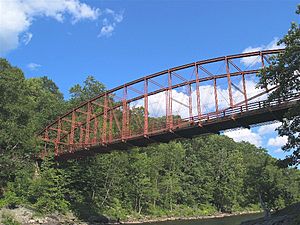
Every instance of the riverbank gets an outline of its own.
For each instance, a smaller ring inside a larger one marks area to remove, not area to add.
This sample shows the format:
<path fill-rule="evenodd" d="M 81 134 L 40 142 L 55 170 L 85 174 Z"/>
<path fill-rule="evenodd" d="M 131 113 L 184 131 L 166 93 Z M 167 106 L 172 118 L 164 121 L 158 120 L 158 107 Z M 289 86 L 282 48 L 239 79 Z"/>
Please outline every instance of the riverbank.
<path fill-rule="evenodd" d="M 151 217 L 144 217 L 140 219 L 129 218 L 127 221 L 118 221 L 110 220 L 104 217 L 92 217 L 87 220 L 83 221 L 79 219 L 74 215 L 70 213 L 65 215 L 57 214 L 52 214 L 44 216 L 39 216 L 32 210 L 23 207 L 19 207 L 14 209 L 0 209 L 0 224 L 7 224 L 2 221 L 6 220 L 15 221 L 15 224 L 40 225 L 48 224 L 55 225 L 67 224 L 70 225 L 93 225 L 116 224 L 127 224 L 129 225 L 147 223 L 154 223 L 159 222 L 196 220 L 209 219 L 231 217 L 241 215 L 260 213 L 257 211 L 248 211 L 233 213 L 217 213 L 213 215 L 205 216 L 179 217 L 159 217 L 155 218 Z"/>
<path fill-rule="evenodd" d="M 119 223 L 124 224 L 132 225 L 137 224 L 149 223 L 164 222 L 170 221 L 189 220 L 196 220 L 207 219 L 222 218 L 236 216 L 240 215 L 253 214 L 259 213 L 262 211 L 242 211 L 244 212 L 228 213 L 218 213 L 211 215 L 206 216 L 202 216 L 182 217 L 159 217 L 155 218 L 151 217 L 147 217 L 147 216 L 142 219 L 136 220 L 133 219 L 133 220 L 122 221 Z"/>
<path fill-rule="evenodd" d="M 300 223 L 300 202 L 295 204 L 294 204 L 287 207 L 276 212 L 272 213 L 270 218 L 260 218 L 258 219 L 245 222 L 244 222 L 240 225 L 270 225 L 268 224 L 277 225 L 299 225 Z"/>
<path fill-rule="evenodd" d="M 70 213 L 65 215 L 58 214 L 54 214 L 43 216 L 38 216 L 33 209 L 31 210 L 23 207 L 19 207 L 14 209 L 0 209 L 0 224 L 16 224 L 39 225 L 43 225 L 47 224 L 56 225 L 66 224 L 71 225 L 93 225 L 116 224 L 126 224 L 130 225 L 148 223 L 157 223 L 164 222 L 173 221 L 177 223 L 180 221 L 191 221 L 195 220 L 204 221 L 208 219 L 219 219 L 223 218 L 230 217 L 255 214 L 261 211 L 247 211 L 232 213 L 217 213 L 212 215 L 206 216 L 177 217 L 159 217 L 155 218 L 147 216 L 139 219 L 130 218 L 126 221 L 117 221 L 111 220 L 105 217 L 91 217 L 84 221 L 79 219 L 74 215 Z M 300 202 L 273 213 L 271 217 L 266 219 L 265 218 L 261 218 L 244 222 L 240 225 L 270 225 L 268 224 L 277 225 L 300 225 Z M 16 223 L 4 223 L 4 220 L 14 221 Z"/>

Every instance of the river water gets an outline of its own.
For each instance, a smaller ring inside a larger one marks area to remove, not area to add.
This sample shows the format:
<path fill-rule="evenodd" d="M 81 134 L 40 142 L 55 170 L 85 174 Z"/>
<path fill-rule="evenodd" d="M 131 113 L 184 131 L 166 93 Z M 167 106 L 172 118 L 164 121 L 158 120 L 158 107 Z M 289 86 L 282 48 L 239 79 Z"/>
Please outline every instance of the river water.
<path fill-rule="evenodd" d="M 146 223 L 141 224 L 143 225 L 240 225 L 241 222 L 254 219 L 261 217 L 262 217 L 262 214 L 260 213 L 258 214 L 252 214 L 233 216 L 221 218 L 206 219 L 192 220 L 168 221 L 166 222 Z"/>

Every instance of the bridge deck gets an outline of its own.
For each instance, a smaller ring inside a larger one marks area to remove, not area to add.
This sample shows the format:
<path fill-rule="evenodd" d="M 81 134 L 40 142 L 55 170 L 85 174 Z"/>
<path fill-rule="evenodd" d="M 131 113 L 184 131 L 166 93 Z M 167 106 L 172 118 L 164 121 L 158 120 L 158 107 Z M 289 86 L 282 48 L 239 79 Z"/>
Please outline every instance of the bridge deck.
<path fill-rule="evenodd" d="M 200 120 L 195 116 L 192 121 L 187 120 L 185 124 L 175 127 L 171 130 L 167 129 L 162 129 L 149 134 L 148 136 L 138 135 L 129 137 L 125 142 L 121 139 L 115 140 L 108 145 L 104 145 L 99 143 L 81 148 L 78 146 L 76 152 L 70 152 L 66 151 L 59 154 L 56 159 L 61 160 L 91 156 L 98 153 L 106 153 L 115 150 L 120 150 L 122 151 L 130 149 L 134 147 L 144 147 L 154 143 L 166 143 L 172 140 L 178 139 L 189 138 L 196 136 L 215 133 L 218 134 L 222 131 L 229 129 L 233 129 L 242 127 L 244 128 L 248 128 L 252 125 L 273 121 L 282 121 L 287 110 L 297 104 L 300 104 L 300 95 L 294 95 L 284 101 L 279 101 L 277 100 L 272 102 L 264 101 L 255 102 L 248 104 L 248 106 L 243 105 L 233 108 L 227 109 L 222 112 L 213 114 L 203 115 Z"/>

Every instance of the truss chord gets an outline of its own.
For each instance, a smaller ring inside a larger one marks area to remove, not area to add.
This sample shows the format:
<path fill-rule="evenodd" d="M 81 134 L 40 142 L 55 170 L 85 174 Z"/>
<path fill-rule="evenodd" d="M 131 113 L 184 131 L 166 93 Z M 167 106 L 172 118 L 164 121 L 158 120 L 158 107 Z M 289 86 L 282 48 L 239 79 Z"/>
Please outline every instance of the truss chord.
<path fill-rule="evenodd" d="M 204 78 L 199 79 L 199 83 L 202 82 L 212 79 L 216 78 L 217 79 L 227 77 L 227 75 L 223 74 L 225 75 L 218 75 L 213 78 L 208 79 Z M 152 92 L 148 93 L 148 96 L 157 94 L 167 90 L 167 88 L 165 88 Z M 111 108 L 105 107 L 103 108 L 106 108 L 110 110 L 113 110 L 122 106 L 122 103 L 118 104 L 117 104 Z M 255 73 L 259 70 L 253 70 L 249 71 L 244 71 L 244 74 L 250 74 Z M 103 115 L 104 114 L 101 113 L 97 114 L 90 118 L 92 119 L 92 120 L 99 116 Z M 141 96 L 138 97 L 127 101 L 129 102 L 138 100 L 142 98 Z M 172 86 L 172 88 L 183 86 L 185 85 L 185 83 L 183 84 Z M 232 76 L 236 76 L 241 74 L 239 73 L 234 73 L 230 75 Z M 82 126 L 86 123 L 78 122 L 79 126 Z M 192 84 L 193 83 L 197 83 L 197 80 L 194 80 L 189 82 Z M 114 95 L 111 96 L 114 97 Z M 69 115 L 68 113 L 67 117 Z M 51 125 L 47 126 L 50 127 L 50 126 Z M 111 95 L 110 93 L 109 95 Z"/>
<path fill-rule="evenodd" d="M 185 132 L 181 129 L 193 129 L 195 121 L 205 133 L 209 131 L 205 126 L 217 120 L 224 121 L 227 117 L 234 118 L 241 113 L 245 115 L 269 111 L 274 116 L 270 118 L 280 119 L 279 114 L 275 111 L 285 109 L 298 102 L 300 97 L 298 93 L 284 100 L 276 100 L 270 103 L 263 101 L 252 102 L 278 87 L 274 87 L 250 97 L 247 96 L 247 81 L 244 75 L 257 73 L 260 69 L 258 65 L 251 70 L 247 68 L 256 65 L 257 57 L 261 56 L 262 66 L 268 55 L 280 53 L 284 50 L 267 50 L 258 52 L 247 53 L 201 61 L 177 67 L 154 74 L 123 85 L 103 93 L 71 110 L 46 127 L 39 135 L 44 143 L 41 155 L 45 155 L 54 152 L 57 157 L 67 154 L 76 154 L 82 150 L 87 150 L 92 146 L 102 146 L 102 148 L 111 148 L 112 144 L 121 144 L 132 145 L 128 141 L 135 139 L 140 140 L 141 137 L 151 140 L 153 135 L 159 136 L 168 134 L 174 137 L 183 136 L 176 131 Z M 229 101 L 229 108 L 220 109 L 218 92 L 227 101 L 218 87 L 219 79 L 227 78 Z M 214 101 L 203 104 L 206 100 L 200 98 L 200 84 L 207 81 L 212 81 L 213 85 L 210 91 L 210 96 L 214 95 Z M 253 62 L 245 69 L 241 69 L 232 60 L 247 57 L 254 57 Z M 216 62 L 222 62 L 215 74 L 211 73 L 204 65 Z M 181 74 L 180 70 L 192 67 L 193 71 L 189 81 Z M 173 91 L 182 86 L 186 91 L 179 91 L 188 97 L 178 98 Z M 234 76 L 242 80 L 242 88 L 234 84 L 231 80 Z M 236 89 L 244 95 L 244 99 L 233 95 L 231 87 Z M 151 79 L 160 76 L 167 79 L 167 85 Z M 196 92 L 197 104 L 193 106 L 193 84 L 196 84 Z M 148 90 L 148 82 L 154 83 L 159 89 Z M 142 113 L 134 108 L 142 102 L 144 108 Z M 144 86 L 143 92 L 137 89 L 133 85 L 139 83 Z M 166 101 L 165 108 L 160 104 L 164 101 L 160 93 L 165 93 Z M 128 96 L 128 89 L 137 92 L 137 96 Z M 178 77 L 183 83 L 172 82 L 172 76 Z M 209 76 L 199 77 L 198 69 L 202 71 Z M 225 64 L 227 73 L 220 72 Z M 122 99 L 115 94 L 123 91 Z M 238 72 L 233 72 L 229 67 L 234 67 Z M 173 101 L 179 105 L 173 108 Z M 205 114 L 201 110 L 201 106 L 205 109 Z M 192 112 L 196 105 L 197 112 Z M 238 122 L 235 126 L 245 124 Z M 166 113 L 165 121 L 162 112 Z M 153 96 L 151 101 L 148 96 Z M 145 121 L 142 121 L 142 114 Z M 122 101 L 117 101 L 118 97 Z M 194 75 L 195 79 L 191 80 Z"/>
<path fill-rule="evenodd" d="M 169 69 L 170 70 L 166 70 L 150 75 L 144 77 L 136 80 L 117 87 L 99 94 L 99 95 L 95 97 L 88 101 L 94 101 L 102 97 L 107 94 L 109 94 L 121 89 L 125 86 L 128 86 L 142 81 L 145 79 L 149 79 L 160 76 L 165 74 L 169 71 L 174 71 L 192 67 L 195 65 L 199 65 L 204 64 L 216 62 L 224 60 L 225 57 L 219 57 L 211 59 L 198 61 L 193 63 L 187 64 Z M 265 55 L 272 54 L 277 54 L 284 51 L 286 49 L 277 49 L 273 50 L 266 50 L 254 52 L 245 53 L 227 56 L 228 59 L 233 59 L 240 58 L 248 56 L 256 56 L 262 53 Z M 44 129 L 46 129 L 56 123 L 59 120 L 55 120 L 39 133 L 40 134 L 46 130 Z M 87 104 L 87 102 L 83 102 L 78 106 L 73 110 L 83 107 Z M 65 117 L 71 114 L 72 111 L 70 111 L 61 116 L 61 117 Z"/>

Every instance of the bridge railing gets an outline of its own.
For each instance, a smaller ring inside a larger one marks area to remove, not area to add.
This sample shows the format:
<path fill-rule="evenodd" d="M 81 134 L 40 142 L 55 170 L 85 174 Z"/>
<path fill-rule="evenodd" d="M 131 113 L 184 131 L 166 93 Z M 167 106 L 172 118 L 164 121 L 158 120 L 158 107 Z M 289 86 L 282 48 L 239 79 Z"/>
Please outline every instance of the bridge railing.
<path fill-rule="evenodd" d="M 197 116 L 193 117 L 194 122 L 203 123 L 211 121 L 209 120 L 221 119 L 225 117 L 233 117 L 233 116 L 247 112 L 256 111 L 261 109 L 265 109 L 270 107 L 274 107 L 294 102 L 300 100 L 300 93 L 295 93 L 290 95 L 283 98 L 281 98 L 275 99 L 271 101 L 267 100 L 257 101 L 259 102 L 253 102 L 246 105 L 242 105 L 231 108 L 226 109 L 219 112 L 205 114 L 200 117 L 200 118 Z"/>

